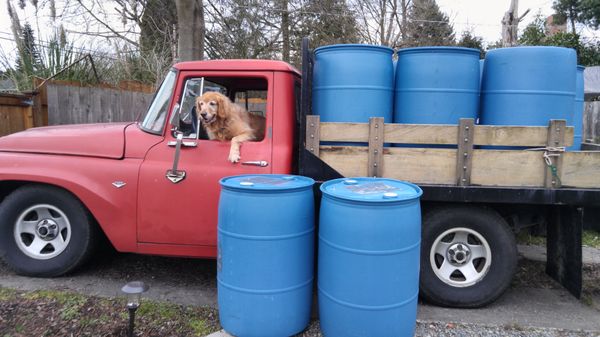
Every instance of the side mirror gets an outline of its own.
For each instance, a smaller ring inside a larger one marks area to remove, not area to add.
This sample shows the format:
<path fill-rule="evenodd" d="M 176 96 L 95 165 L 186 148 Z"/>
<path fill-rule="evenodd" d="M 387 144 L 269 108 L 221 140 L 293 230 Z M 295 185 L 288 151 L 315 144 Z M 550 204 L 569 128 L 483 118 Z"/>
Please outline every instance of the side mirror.
<path fill-rule="evenodd" d="M 172 127 L 171 131 L 176 131 L 180 129 L 180 104 L 176 103 L 174 106 L 171 114 L 170 123 Z"/>

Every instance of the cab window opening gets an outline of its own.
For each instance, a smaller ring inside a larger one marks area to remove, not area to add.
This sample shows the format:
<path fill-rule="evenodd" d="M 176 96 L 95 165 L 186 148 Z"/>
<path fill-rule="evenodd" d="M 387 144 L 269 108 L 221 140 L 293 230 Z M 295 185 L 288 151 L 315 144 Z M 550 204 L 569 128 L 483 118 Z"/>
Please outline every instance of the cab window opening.
<path fill-rule="evenodd" d="M 185 139 L 195 139 L 208 140 L 209 137 L 201 120 L 198 111 L 196 111 L 196 99 L 206 92 L 218 92 L 228 97 L 231 102 L 243 108 L 250 114 L 257 115 L 266 118 L 262 120 L 265 124 L 267 113 L 267 105 L 268 83 L 266 79 L 262 78 L 218 77 L 190 77 L 185 79 L 180 102 L 180 126 L 179 131 L 183 133 Z M 263 138 L 254 140 L 255 141 L 262 141 Z"/>

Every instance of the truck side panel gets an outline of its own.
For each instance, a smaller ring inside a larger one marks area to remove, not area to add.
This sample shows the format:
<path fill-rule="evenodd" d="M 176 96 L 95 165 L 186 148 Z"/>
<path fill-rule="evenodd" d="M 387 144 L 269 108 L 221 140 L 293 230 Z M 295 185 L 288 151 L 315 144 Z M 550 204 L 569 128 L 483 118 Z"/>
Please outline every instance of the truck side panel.
<path fill-rule="evenodd" d="M 117 250 L 125 252 L 136 252 L 135 227 L 137 195 L 137 174 L 141 163 L 141 159 L 128 159 L 120 160 L 85 157 L 14 153 L 3 153 L 0 162 L 0 182 L 5 180 L 47 184 L 62 188 L 74 194 L 89 210 L 95 218 L 108 238 Z M 119 188 L 112 184 L 120 181 L 126 184 Z M 71 170 L 64 169 L 71 166 Z"/>

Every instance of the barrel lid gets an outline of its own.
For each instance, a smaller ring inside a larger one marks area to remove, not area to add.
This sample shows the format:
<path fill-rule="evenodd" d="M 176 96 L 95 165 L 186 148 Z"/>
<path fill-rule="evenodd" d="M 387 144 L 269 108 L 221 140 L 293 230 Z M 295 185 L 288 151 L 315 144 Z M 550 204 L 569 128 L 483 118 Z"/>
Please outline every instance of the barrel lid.
<path fill-rule="evenodd" d="M 423 47 L 416 47 L 399 49 L 397 54 L 416 53 L 454 53 L 471 54 L 480 55 L 480 50 L 473 48 L 460 47 L 442 46 L 427 46 Z"/>
<path fill-rule="evenodd" d="M 315 54 L 329 51 L 342 50 L 347 50 L 354 51 L 361 50 L 380 51 L 388 53 L 393 55 L 394 49 L 384 46 L 364 44 L 336 44 L 332 45 L 322 46 L 315 49 Z"/>
<path fill-rule="evenodd" d="M 489 50 L 486 54 L 486 58 L 490 55 L 509 53 L 510 54 L 533 53 L 537 52 L 552 53 L 566 53 L 576 55 L 575 49 L 571 48 L 555 46 L 515 46 L 517 47 L 512 47 L 498 48 Z"/>
<path fill-rule="evenodd" d="M 371 202 L 395 202 L 416 199 L 422 195 L 422 190 L 416 185 L 406 182 L 392 179 L 382 178 L 376 178 L 360 177 L 358 178 L 342 178 L 329 181 L 321 185 L 320 189 L 325 194 L 347 200 Z"/>
<path fill-rule="evenodd" d="M 310 178 L 296 175 L 268 174 L 257 174 L 253 175 L 241 175 L 222 178 L 220 181 L 221 186 L 227 188 L 245 190 L 288 190 L 308 187 L 314 185 L 314 180 Z"/>

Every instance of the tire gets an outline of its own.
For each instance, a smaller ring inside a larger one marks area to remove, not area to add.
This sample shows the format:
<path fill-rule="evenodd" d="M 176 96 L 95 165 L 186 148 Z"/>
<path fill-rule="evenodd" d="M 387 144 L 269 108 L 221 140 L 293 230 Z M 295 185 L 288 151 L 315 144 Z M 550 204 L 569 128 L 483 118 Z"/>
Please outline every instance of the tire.
<path fill-rule="evenodd" d="M 43 185 L 26 185 L 12 192 L 0 205 L 0 254 L 8 265 L 18 274 L 27 276 L 44 277 L 55 277 L 71 272 L 85 262 L 91 253 L 96 240 L 97 228 L 90 215 L 80 201 L 67 191 L 54 187 Z"/>
<path fill-rule="evenodd" d="M 514 236 L 505 220 L 491 209 L 474 206 L 447 206 L 433 209 L 424 214 L 422 231 L 420 288 L 421 297 L 432 304 L 449 307 L 472 308 L 484 306 L 499 298 L 509 286 L 516 271 L 517 261 L 517 250 Z"/>

